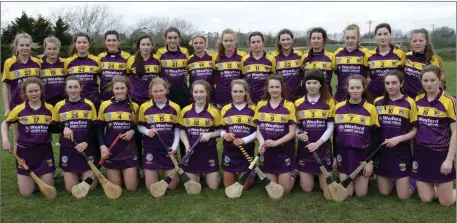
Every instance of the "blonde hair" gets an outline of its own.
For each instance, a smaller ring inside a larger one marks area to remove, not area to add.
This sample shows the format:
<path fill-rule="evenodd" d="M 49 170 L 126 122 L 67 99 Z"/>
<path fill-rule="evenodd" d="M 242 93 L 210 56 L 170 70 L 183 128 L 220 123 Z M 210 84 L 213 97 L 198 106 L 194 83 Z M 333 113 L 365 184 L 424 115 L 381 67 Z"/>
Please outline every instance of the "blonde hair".
<path fill-rule="evenodd" d="M 231 82 L 231 89 L 233 89 L 234 85 L 241 85 L 244 89 L 246 94 L 245 95 L 245 101 L 248 105 L 252 105 L 253 104 L 252 100 L 250 96 L 248 84 L 245 79 L 236 79 Z"/>
<path fill-rule="evenodd" d="M 218 53 L 217 60 L 219 60 L 221 56 L 225 55 L 225 49 L 222 43 L 223 39 L 225 34 L 230 34 L 234 35 L 235 39 L 236 40 L 237 40 L 237 36 L 235 32 L 231 29 L 226 29 L 224 30 L 223 30 L 220 36 L 220 38 L 217 42 L 216 44 L 217 46 L 217 51 Z"/>
<path fill-rule="evenodd" d="M 53 36 L 48 36 L 50 37 L 46 37 L 43 42 L 43 47 L 46 48 L 46 47 L 49 43 L 53 43 L 57 45 L 58 49 L 59 48 L 61 47 L 61 43 L 59 39 Z"/>
<path fill-rule="evenodd" d="M 17 50 L 19 40 L 22 39 L 29 39 L 32 48 L 37 48 L 36 44 L 33 43 L 33 39 L 32 38 L 29 34 L 25 33 L 20 33 L 15 36 L 15 37 L 12 44 L 11 45 L 11 49 L 13 53 L 14 51 L 14 55 L 18 56 L 18 48 Z"/>
<path fill-rule="evenodd" d="M 151 90 L 154 85 L 163 85 L 168 91 L 169 85 L 164 79 L 163 79 L 159 77 L 156 77 L 152 79 L 149 84 L 149 91 L 148 89 L 151 100 L 152 98 L 152 94 Z"/>
<path fill-rule="evenodd" d="M 207 44 L 207 37 L 203 35 L 198 34 L 193 36 L 192 36 L 191 40 L 189 44 L 189 45 L 193 46 L 193 43 L 194 39 L 198 38 L 202 38 L 204 41 L 206 46 Z"/>

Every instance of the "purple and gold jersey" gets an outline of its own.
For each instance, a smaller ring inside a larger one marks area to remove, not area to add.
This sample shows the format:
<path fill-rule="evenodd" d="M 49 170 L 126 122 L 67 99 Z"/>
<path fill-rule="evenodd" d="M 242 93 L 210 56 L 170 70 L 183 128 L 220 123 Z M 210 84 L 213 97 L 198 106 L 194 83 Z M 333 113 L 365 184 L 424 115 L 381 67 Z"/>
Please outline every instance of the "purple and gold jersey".
<path fill-rule="evenodd" d="M 43 102 L 39 109 L 35 110 L 30 107 L 28 103 L 24 102 L 24 103 L 17 105 L 8 115 L 4 121 L 9 124 L 18 123 L 18 133 L 19 131 L 18 143 L 24 145 L 37 144 L 41 144 L 50 143 L 52 139 L 50 125 L 53 120 L 52 117 L 53 106 L 49 104 Z"/>
<path fill-rule="evenodd" d="M 85 141 L 89 136 L 89 132 L 88 130 L 94 127 L 94 123 L 97 119 L 97 115 L 95 107 L 93 103 L 86 99 L 82 98 L 76 102 L 71 102 L 67 99 L 58 102 L 54 108 L 53 113 L 53 120 L 59 124 L 63 123 L 65 127 L 70 128 L 73 132 L 74 141 L 80 143 Z M 70 148 L 74 148 L 74 143 L 64 137 L 60 137 L 60 143 L 63 147 Z"/>
<path fill-rule="evenodd" d="M 65 89 L 65 83 L 66 75 L 64 71 L 64 63 L 65 59 L 61 58 L 57 58 L 57 60 L 55 63 L 51 64 L 46 61 L 46 57 L 43 57 L 41 61 L 40 79 L 45 87 L 45 102 L 51 101 L 52 102 L 56 100 L 56 99 L 60 99 L 65 98 L 66 94 Z"/>
<path fill-rule="evenodd" d="M 73 55 L 65 60 L 64 68 L 65 72 L 69 75 L 73 75 L 77 77 L 81 80 L 83 89 L 81 96 L 91 101 L 96 105 L 100 103 L 100 99 L 99 88 L 97 77 L 99 76 L 100 68 L 100 59 L 96 56 L 90 54 L 86 57 L 78 57 L 78 53 Z"/>
<path fill-rule="evenodd" d="M 335 54 L 331 52 L 329 52 L 324 49 L 323 51 L 319 52 L 314 52 L 313 55 L 309 55 L 309 53 L 305 52 L 301 58 L 301 63 L 305 72 L 310 69 L 317 69 L 321 70 L 324 74 L 325 76 L 325 80 L 330 93 L 333 94 L 331 85 L 330 85 L 332 77 L 333 72 L 335 69 Z"/>
<path fill-rule="evenodd" d="M 289 125 L 297 124 L 296 110 L 293 102 L 283 99 L 277 108 L 272 108 L 268 100 L 262 100 L 257 104 L 254 119 L 254 123 L 259 126 L 261 133 L 265 140 L 269 139 L 276 140 L 281 138 L 289 133 Z"/>
<path fill-rule="evenodd" d="M 187 66 L 189 57 L 187 48 L 182 47 L 178 47 L 178 50 L 175 52 L 169 51 L 167 47 L 159 48 L 156 54 L 157 58 L 160 60 L 161 68 L 161 77 L 168 81 L 172 85 L 186 85 L 187 79 Z"/>
<path fill-rule="evenodd" d="M 39 77 L 39 73 L 41 64 L 39 59 L 34 57 L 29 57 L 28 61 L 24 65 L 15 55 L 5 61 L 3 73 L 2 81 L 10 85 L 10 98 L 11 96 L 10 105 L 10 110 L 12 110 L 15 106 L 20 104 L 23 102 L 20 95 L 20 86 L 23 81 L 28 77 L 35 76 Z"/>
<path fill-rule="evenodd" d="M 127 64 L 127 71 L 130 76 L 130 83 L 131 85 L 129 93 L 132 100 L 138 103 L 143 103 L 150 99 L 149 96 L 149 87 L 150 81 L 154 78 L 159 77 L 160 72 L 161 68 L 159 59 L 155 55 L 147 59 L 144 63 L 145 74 L 140 77 L 140 76 L 136 74 L 135 61 L 136 56 L 132 56 L 128 59 Z"/>
<path fill-rule="evenodd" d="M 179 123 L 182 129 L 186 131 L 189 142 L 191 146 L 199 137 L 201 133 L 213 132 L 219 127 L 220 123 L 220 115 L 218 109 L 209 104 L 206 105 L 202 112 L 197 113 L 195 109 L 194 104 L 191 104 L 182 109 L 180 114 Z M 204 145 L 211 146 L 216 146 L 216 138 L 212 138 Z"/>
<path fill-rule="evenodd" d="M 216 98 L 215 103 L 219 105 L 224 105 L 230 102 L 232 98 L 231 95 L 231 82 L 236 79 L 242 79 L 242 70 L 241 61 L 244 56 L 247 55 L 245 52 L 236 49 L 232 56 L 228 57 L 222 54 L 218 60 L 218 54 L 213 55 L 213 59 L 212 59 L 216 76 L 215 84 L 217 84 L 216 89 Z"/>
<path fill-rule="evenodd" d="M 174 138 L 174 129 L 178 127 L 178 120 L 180 113 L 180 107 L 175 103 L 167 100 L 165 107 L 160 108 L 152 101 L 154 100 L 150 100 L 141 105 L 139 112 L 139 124 L 144 126 L 149 129 L 155 128 L 166 143 L 167 145 L 171 146 L 173 142 Z M 163 147 L 157 137 L 143 137 L 143 145 L 144 149 L 161 148 Z"/>
<path fill-rule="evenodd" d="M 405 77 L 404 81 L 404 93 L 414 99 L 422 89 L 422 85 L 421 80 L 420 73 L 427 64 L 426 59 L 424 54 L 416 54 L 411 51 L 406 54 L 406 61 L 404 67 L 404 73 Z M 437 55 L 433 55 L 431 59 L 430 64 L 435 65 L 442 68 L 442 64 L 441 61 Z M 443 78 L 444 80 L 444 75 Z"/>
<path fill-rule="evenodd" d="M 259 102 L 264 92 L 264 89 L 267 84 L 266 81 L 269 75 L 276 72 L 276 61 L 274 57 L 268 54 L 264 50 L 264 54 L 260 59 L 256 59 L 252 56 L 252 52 L 249 54 L 244 56 L 241 61 L 242 70 L 249 87 L 249 89 L 252 101 L 255 103 Z"/>
<path fill-rule="evenodd" d="M 191 86 L 194 81 L 199 80 L 204 80 L 210 84 L 211 86 L 214 84 L 213 73 L 213 67 L 212 56 L 207 53 L 202 57 L 199 57 L 195 54 L 190 57 L 188 62 L 187 69 L 189 73 L 189 86 Z"/>
<path fill-rule="evenodd" d="M 335 100 L 331 98 L 328 102 L 324 103 L 320 100 L 314 104 L 310 103 L 305 96 L 295 101 L 295 105 L 297 113 L 298 121 L 299 122 L 298 127 L 306 132 L 307 132 L 310 142 L 314 142 L 318 141 L 327 129 L 327 122 L 334 122 L 334 118 Z M 299 140 L 299 144 L 304 142 Z"/>
<path fill-rule="evenodd" d="M 373 97 L 376 98 L 382 96 L 384 89 L 384 78 L 387 71 L 394 70 L 398 70 L 403 71 L 403 67 L 405 64 L 405 55 L 403 51 L 399 49 L 393 48 L 390 51 L 390 52 L 383 56 L 379 54 L 379 49 L 377 48 L 374 50 L 369 51 L 369 56 L 367 59 L 367 67 L 369 68 L 370 72 L 371 81 L 368 85 L 368 89 Z"/>
<path fill-rule="evenodd" d="M 100 60 L 101 75 L 100 79 L 100 91 L 102 94 L 102 100 L 108 100 L 110 95 L 111 94 L 103 94 L 104 90 L 107 88 L 107 84 L 111 81 L 113 77 L 118 75 L 125 76 L 127 75 L 127 60 L 131 55 L 125 51 L 120 50 L 116 53 L 104 52 L 100 53 L 98 56 Z"/>
<path fill-rule="evenodd" d="M 371 132 L 373 128 L 379 127 L 378 113 L 377 112 L 375 106 L 363 99 L 360 104 L 354 105 L 349 104 L 348 100 L 340 102 L 335 106 L 335 112 L 334 116 L 336 135 L 336 139 L 335 141 L 337 148 L 350 148 L 368 151 L 371 145 Z"/>
<path fill-rule="evenodd" d="M 416 99 L 418 122 L 418 131 L 416 137 L 416 142 L 417 144 L 428 148 L 434 151 L 447 151 L 449 148 L 451 133 L 450 124 L 456 121 L 455 107 L 456 103 L 455 98 L 444 91 L 441 91 L 433 101 L 429 102 L 426 94 L 419 94 Z"/>
<path fill-rule="evenodd" d="M 335 74 L 337 77 L 338 82 L 337 83 L 337 89 L 335 95 L 335 100 L 339 102 L 344 101 L 346 81 L 349 76 L 355 74 L 359 74 L 366 77 L 368 73 L 367 63 L 368 55 L 368 49 L 364 48 L 359 48 L 352 50 L 354 51 L 349 51 L 345 48 L 338 48 L 335 52 Z"/>
<path fill-rule="evenodd" d="M 302 51 L 299 51 L 292 49 L 291 53 L 287 56 L 282 53 L 278 52 L 273 52 L 271 55 L 275 58 L 276 62 L 276 69 L 277 73 L 281 75 L 284 81 L 288 87 L 290 92 L 292 96 L 298 97 L 302 95 L 301 83 L 303 79 L 303 70 L 301 69 L 302 65 L 300 60 L 303 55 Z"/>
<path fill-rule="evenodd" d="M 122 134 L 132 129 L 134 124 L 132 121 L 132 106 L 134 114 L 138 114 L 139 106 L 133 101 L 131 106 L 126 101 L 118 102 L 114 98 L 102 102 L 98 115 L 98 121 L 105 125 L 105 132 L 104 139 L 105 145 L 111 145 L 112 143 L 119 134 Z M 125 148 L 128 142 L 123 140 L 119 140 L 119 141 L 113 149 L 111 157 L 115 157 L 119 155 Z"/>
<path fill-rule="evenodd" d="M 380 139 L 382 143 L 386 139 L 387 139 L 406 134 L 411 128 L 416 126 L 417 118 L 417 110 L 415 101 L 406 95 L 405 94 L 402 98 L 392 102 L 391 98 L 385 99 L 384 96 L 376 98 L 374 102 L 378 113 L 379 121 L 381 127 L 381 131 Z M 383 106 L 385 100 L 387 100 L 387 105 Z M 409 142 L 403 142 L 401 143 L 409 144 Z"/>
<path fill-rule="evenodd" d="M 243 109 L 239 110 L 231 103 L 224 106 L 221 111 L 221 127 L 226 130 L 227 133 L 233 133 L 235 136 L 235 138 L 243 138 L 251 134 L 256 131 L 256 126 L 254 123 L 255 105 L 246 105 Z M 229 144 L 234 145 L 230 142 L 226 142 L 224 139 L 224 144 Z"/>

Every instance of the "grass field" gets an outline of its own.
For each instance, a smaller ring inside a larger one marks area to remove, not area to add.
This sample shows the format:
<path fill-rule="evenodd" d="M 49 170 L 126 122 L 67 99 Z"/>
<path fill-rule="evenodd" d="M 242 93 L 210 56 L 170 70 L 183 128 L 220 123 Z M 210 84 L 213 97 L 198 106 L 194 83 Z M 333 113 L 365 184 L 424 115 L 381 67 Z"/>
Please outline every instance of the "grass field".
<path fill-rule="evenodd" d="M 303 192 L 297 183 L 291 193 L 276 201 L 270 200 L 261 184 L 257 182 L 252 189 L 244 192 L 241 198 L 237 199 L 226 198 L 222 184 L 219 190 L 211 191 L 204 184 L 201 195 L 187 195 L 183 187 L 167 193 L 164 197 L 158 199 L 152 198 L 142 181 L 139 188 L 136 192 L 123 191 L 123 196 L 118 200 L 108 200 L 100 187 L 84 199 L 78 200 L 65 191 L 63 179 L 56 180 L 55 185 L 59 196 L 54 201 L 48 201 L 39 192 L 28 198 L 21 197 L 18 190 L 16 173 L 13 156 L 1 151 L 1 222 L 139 222 L 456 222 L 456 205 L 448 208 L 442 207 L 436 202 L 429 204 L 422 203 L 416 193 L 410 200 L 401 201 L 394 195 L 386 197 L 381 196 L 377 193 L 375 182 L 370 182 L 369 193 L 367 197 L 357 198 L 351 198 L 341 203 L 325 201 L 316 184 L 315 192 L 307 193 Z M 445 69 L 448 79 L 448 91 L 455 95 L 456 62 L 445 62 Z"/>

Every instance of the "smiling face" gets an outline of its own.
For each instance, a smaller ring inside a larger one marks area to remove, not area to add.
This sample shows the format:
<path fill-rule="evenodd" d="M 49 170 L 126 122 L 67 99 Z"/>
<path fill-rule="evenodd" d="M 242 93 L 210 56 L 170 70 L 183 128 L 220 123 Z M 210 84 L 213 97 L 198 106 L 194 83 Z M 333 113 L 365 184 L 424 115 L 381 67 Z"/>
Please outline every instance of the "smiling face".
<path fill-rule="evenodd" d="M 80 36 L 76 38 L 75 45 L 76 49 L 79 54 L 87 54 L 90 47 L 89 40 L 84 36 Z"/>
<path fill-rule="evenodd" d="M 126 99 L 128 89 L 126 84 L 122 82 L 115 82 L 113 85 L 113 94 L 115 97 L 115 99 L 120 101 Z"/>
<path fill-rule="evenodd" d="M 306 83 L 306 89 L 308 93 L 309 94 L 314 95 L 319 94 L 321 86 L 320 82 L 317 80 L 307 80 Z"/>
<path fill-rule="evenodd" d="M 167 99 L 166 96 L 168 92 L 168 91 L 163 84 L 155 84 L 151 87 L 150 91 L 154 101 L 160 103 L 164 103 L 166 100 Z"/>
<path fill-rule="evenodd" d="M 231 91 L 233 102 L 236 104 L 241 104 L 246 102 L 245 98 L 247 93 L 243 85 L 238 84 L 234 84 Z"/>
<path fill-rule="evenodd" d="M 416 53 L 424 53 L 427 42 L 426 35 L 423 33 L 413 33 L 411 37 L 410 43 L 412 50 Z"/>
<path fill-rule="evenodd" d="M 108 52 L 115 52 L 117 51 L 119 46 L 119 42 L 116 36 L 117 35 L 111 34 L 109 35 L 107 35 L 105 39 L 105 45 L 107 48 Z"/>
<path fill-rule="evenodd" d="M 250 39 L 250 43 L 251 49 L 252 51 L 258 53 L 258 52 L 262 52 L 264 48 L 264 43 L 261 37 L 262 36 L 252 36 Z"/>
<path fill-rule="evenodd" d="M 384 47 L 389 45 L 390 43 L 391 35 L 388 29 L 384 27 L 380 28 L 376 31 L 376 39 L 378 43 L 378 45 Z"/>
<path fill-rule="evenodd" d="M 178 47 L 180 39 L 179 34 L 176 32 L 172 32 L 174 31 L 170 32 L 169 32 L 166 34 L 165 41 L 168 47 L 172 49 L 176 49 Z"/>
<path fill-rule="evenodd" d="M 401 83 L 398 77 L 394 75 L 388 75 L 387 77 L 386 75 L 384 82 L 385 88 L 388 94 L 391 95 L 397 95 L 400 91 L 400 90 L 403 85 L 403 83 Z"/>
<path fill-rule="evenodd" d="M 140 40 L 140 42 L 139 46 L 140 52 L 143 57 L 149 55 L 150 55 L 152 48 L 152 43 L 150 39 L 148 38 L 144 38 Z"/>
<path fill-rule="evenodd" d="M 68 80 L 67 82 L 66 80 L 66 85 L 65 89 L 67 94 L 69 98 L 69 99 L 76 100 L 80 98 L 80 96 L 82 89 L 80 84 L 79 81 L 75 80 Z"/>
<path fill-rule="evenodd" d="M 46 42 L 46 46 L 44 50 L 44 54 L 45 54 L 47 58 L 52 59 L 57 59 L 57 58 L 59 54 L 59 47 L 57 43 L 52 42 L 48 42 L 47 44 Z"/>
<path fill-rule="evenodd" d="M 280 44 L 282 49 L 284 50 L 288 50 L 292 48 L 293 40 L 291 36 L 292 35 L 286 34 L 281 34 L 279 37 L 279 42 Z"/>
<path fill-rule="evenodd" d="M 199 105 L 205 104 L 207 103 L 207 99 L 208 93 L 205 88 L 204 85 L 200 84 L 195 84 L 192 91 L 192 95 L 194 100 L 196 104 L 201 104 Z"/>
<path fill-rule="evenodd" d="M 27 85 L 25 89 L 26 91 L 26 95 L 29 102 L 36 102 L 40 101 L 41 97 L 41 91 L 40 86 L 36 83 L 31 83 Z"/>
<path fill-rule="evenodd" d="M 31 48 L 32 44 L 32 40 L 28 38 L 19 38 L 17 44 L 17 51 L 19 55 L 26 57 L 30 56 Z"/>
<path fill-rule="evenodd" d="M 346 30 L 344 36 L 344 41 L 346 49 L 351 50 L 355 49 L 357 46 L 357 42 L 359 41 L 359 37 L 356 30 Z"/>
<path fill-rule="evenodd" d="M 356 79 L 350 79 L 348 83 L 348 92 L 350 96 L 350 98 L 354 100 L 358 100 L 361 99 L 364 90 L 365 90 L 363 86 L 362 80 Z"/>
<path fill-rule="evenodd" d="M 206 43 L 205 39 L 204 39 L 200 37 L 197 37 L 192 40 L 192 45 L 196 53 L 203 53 L 205 51 L 206 47 Z"/>

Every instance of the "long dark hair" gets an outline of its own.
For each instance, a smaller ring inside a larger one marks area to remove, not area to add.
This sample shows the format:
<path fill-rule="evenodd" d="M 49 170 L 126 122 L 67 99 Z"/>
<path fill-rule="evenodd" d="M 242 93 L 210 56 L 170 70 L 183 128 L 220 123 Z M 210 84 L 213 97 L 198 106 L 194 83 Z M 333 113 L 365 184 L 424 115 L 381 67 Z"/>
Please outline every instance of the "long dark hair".
<path fill-rule="evenodd" d="M 346 89 L 345 96 L 346 100 L 349 100 L 350 98 L 349 91 L 348 93 L 349 88 L 349 84 L 350 80 L 360 80 L 362 84 L 364 90 L 362 94 L 362 98 L 365 98 L 368 102 L 373 103 L 373 100 L 370 94 L 367 89 L 367 85 L 368 85 L 366 78 L 359 74 L 353 74 L 348 77 L 346 83 Z"/>
<path fill-rule="evenodd" d="M 328 102 L 332 97 L 329 91 L 325 82 L 325 77 L 323 71 L 322 71 L 318 69 L 310 69 L 305 72 L 304 82 L 306 88 L 306 81 L 311 80 L 318 80 L 321 86 L 319 90 L 320 96 L 319 100 L 326 105 Z"/>
<path fill-rule="evenodd" d="M 77 38 L 80 37 L 85 37 L 88 41 L 88 42 L 90 46 L 91 42 L 89 35 L 87 33 L 83 33 L 81 32 L 77 34 L 76 34 L 73 39 L 73 43 L 69 52 L 69 56 L 72 56 L 77 53 L 76 44 Z"/>
<path fill-rule="evenodd" d="M 135 62 L 134 62 L 137 76 L 142 77 L 145 73 L 144 60 L 141 54 L 140 48 L 140 44 L 141 40 L 146 39 L 146 38 L 150 40 L 152 46 L 154 45 L 152 39 L 152 37 L 148 35 L 143 35 L 139 36 L 136 42 L 136 46 L 138 51 L 135 56 Z M 152 50 L 151 49 L 150 56 L 152 59 L 153 55 Z"/>
<path fill-rule="evenodd" d="M 374 30 L 375 37 L 377 32 L 380 28 L 386 28 L 388 30 L 389 34 L 392 34 L 391 27 L 388 23 L 382 23 L 378 24 L 375 28 L 375 32 Z M 391 43 L 389 39 L 389 47 L 390 45 L 391 49 L 394 49 L 395 48 L 394 44 Z"/>
<path fill-rule="evenodd" d="M 283 29 L 281 30 L 280 30 L 276 37 L 276 48 L 278 53 L 281 53 L 282 51 L 282 47 L 280 43 L 280 36 L 286 34 L 290 35 L 290 36 L 293 41 L 294 37 L 292 31 L 288 29 Z"/>
<path fill-rule="evenodd" d="M 264 90 L 264 95 L 262 96 L 262 100 L 269 100 L 271 97 L 268 91 L 268 88 L 270 80 L 276 80 L 280 82 L 281 88 L 281 96 L 282 98 L 290 101 L 290 97 L 291 98 L 289 93 L 288 88 L 285 83 L 281 75 L 274 73 L 268 76 Z"/>
<path fill-rule="evenodd" d="M 386 72 L 386 76 L 384 78 L 384 83 L 387 76 L 395 76 L 399 80 L 400 84 L 403 84 L 404 82 L 404 76 L 403 72 L 402 72 L 398 70 L 391 70 Z M 384 107 L 388 105 L 387 104 L 389 96 L 388 92 L 384 89 L 384 93 L 383 104 Z M 403 93 L 402 87 L 401 89 L 400 87 L 400 92 Z"/>
<path fill-rule="evenodd" d="M 308 36 L 309 48 L 310 48 L 308 52 L 308 57 L 311 61 L 313 57 L 313 49 L 310 43 L 311 43 L 311 38 L 313 33 L 321 33 L 323 38 L 323 50 L 325 50 L 325 46 L 328 40 L 327 32 L 322 28 L 320 27 L 314 27 L 316 28 L 311 28 L 308 32 Z"/>

